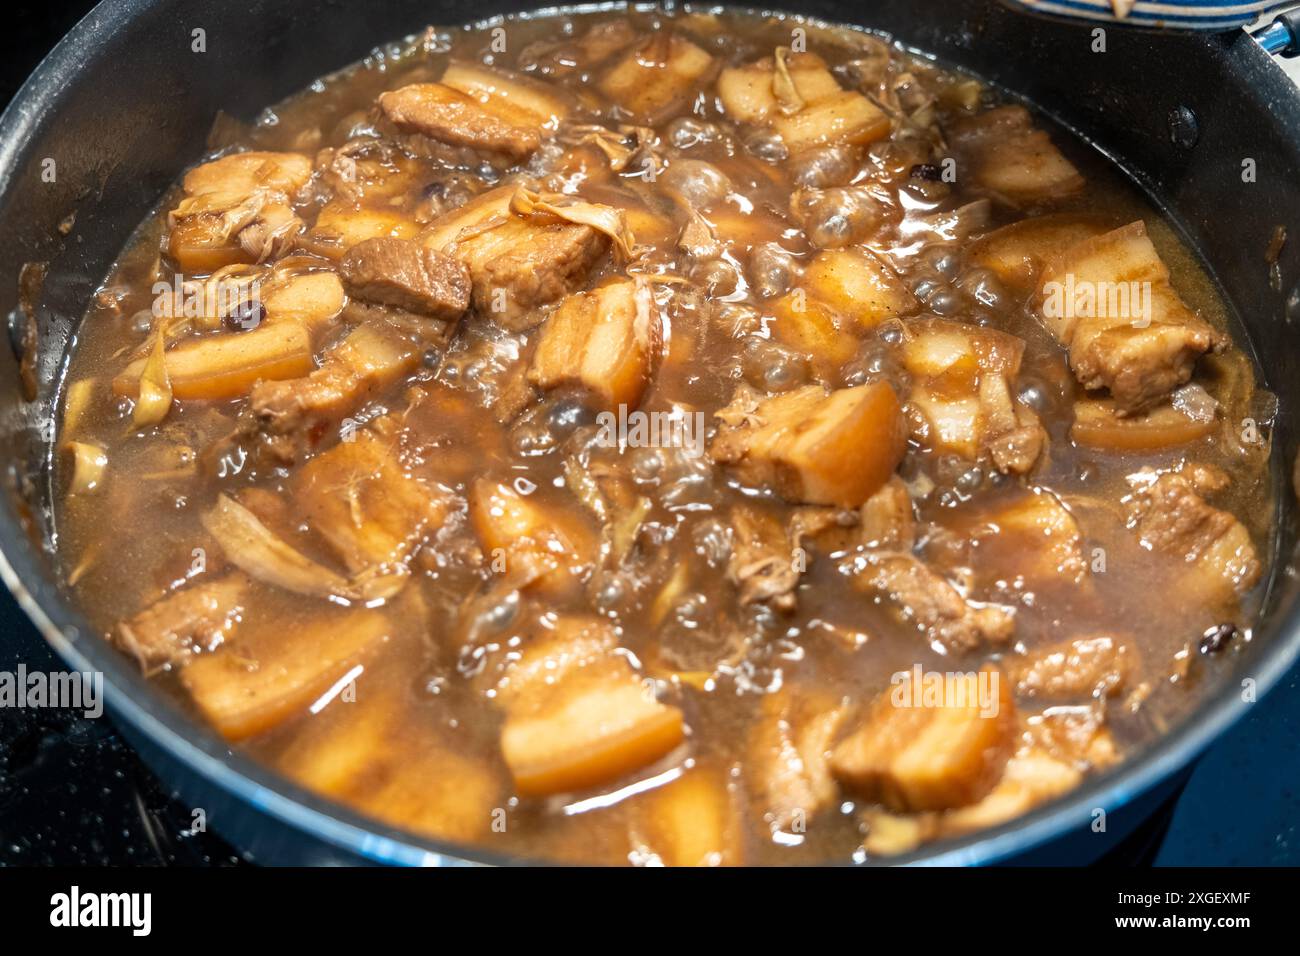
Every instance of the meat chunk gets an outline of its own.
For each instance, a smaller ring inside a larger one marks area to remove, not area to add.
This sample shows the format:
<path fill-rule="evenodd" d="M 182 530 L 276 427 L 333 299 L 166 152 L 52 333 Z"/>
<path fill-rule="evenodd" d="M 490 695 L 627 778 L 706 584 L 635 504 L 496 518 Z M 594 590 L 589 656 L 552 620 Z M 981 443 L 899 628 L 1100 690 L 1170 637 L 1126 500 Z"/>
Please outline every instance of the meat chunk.
<path fill-rule="evenodd" d="M 938 650 L 947 653 L 969 651 L 988 643 L 1007 643 L 1014 631 L 1014 611 L 994 604 L 978 605 L 967 601 L 950 582 L 910 554 L 869 551 L 852 559 L 849 567 L 855 587 L 891 604 L 902 620 L 912 622 Z"/>
<path fill-rule="evenodd" d="M 1069 196 L 1079 191 L 1086 183 L 1078 171 L 1053 144 L 1048 134 L 1036 128 L 1028 111 L 1020 105 L 1007 105 L 990 110 L 957 122 L 950 131 L 950 140 L 958 153 L 962 168 L 969 170 L 966 177 L 982 188 L 1015 204 L 1032 204 Z"/>
<path fill-rule="evenodd" d="M 1021 658 L 1007 658 L 1008 676 L 1015 683 L 1017 695 L 1028 698 L 1039 697 L 1051 699 L 1085 699 L 1089 697 L 1111 697 L 1121 692 L 1136 664 L 1135 653 L 1129 645 L 1108 634 L 1091 637 L 1069 639 L 1033 651 Z"/>
<path fill-rule="evenodd" d="M 400 132 L 417 134 L 454 148 L 465 148 L 515 163 L 526 159 L 539 149 L 544 131 L 552 128 L 571 111 L 567 100 L 547 84 L 494 67 L 453 60 L 438 83 L 417 83 L 381 94 L 377 102 L 382 113 Z"/>
<path fill-rule="evenodd" d="M 1026 292 L 1031 289 L 1046 263 L 1082 242 L 1106 232 L 1112 227 L 1104 217 L 1081 213 L 1060 213 L 1027 218 L 996 229 L 973 244 L 970 250 L 970 260 L 975 265 L 990 269 L 1003 282 L 1015 289 Z"/>
<path fill-rule="evenodd" d="M 649 381 L 660 338 L 660 321 L 648 286 L 629 280 L 619 280 L 587 293 L 576 293 L 565 300 L 543 325 L 528 376 L 530 381 L 544 389 L 576 385 L 605 410 L 616 411 L 621 406 L 636 408 Z"/>
<path fill-rule="evenodd" d="M 208 273 L 235 263 L 260 261 L 284 251 L 304 226 L 292 210 L 292 199 L 312 176 L 312 162 L 306 157 L 292 153 L 252 151 L 228 155 L 194 168 L 183 178 L 184 199 L 169 213 L 168 253 L 185 273 Z"/>
<path fill-rule="evenodd" d="M 817 146 L 863 145 L 887 135 L 891 125 L 888 115 L 859 92 L 843 90 L 823 60 L 810 52 L 793 53 L 782 48 L 773 55 L 747 65 L 723 70 L 717 84 L 718 95 L 728 115 L 742 122 L 769 126 L 777 132 L 792 152 Z"/>
<path fill-rule="evenodd" d="M 817 255 L 808 265 L 798 286 L 769 305 L 774 318 L 768 327 L 777 340 L 807 355 L 824 377 L 834 379 L 845 362 L 856 356 L 861 346 L 860 334 L 892 316 L 910 314 L 919 308 L 917 301 L 893 272 L 870 252 L 860 249 L 828 249 Z"/>
<path fill-rule="evenodd" d="M 978 802 L 941 813 L 927 813 L 904 816 L 886 811 L 870 811 L 864 816 L 869 830 L 864 845 L 870 854 L 891 855 L 910 851 L 924 841 L 944 836 L 951 836 L 993 827 L 1027 813 L 1030 809 L 1077 787 L 1084 775 L 1080 769 L 1041 750 L 1020 750 L 1009 759 L 996 786 Z"/>
<path fill-rule="evenodd" d="M 1129 478 L 1135 489 L 1127 500 L 1129 526 L 1136 530 L 1144 547 L 1173 556 L 1187 565 L 1187 585 L 1227 598 L 1241 597 L 1253 587 L 1262 573 L 1262 566 L 1248 531 L 1231 513 L 1212 507 L 1197 493 L 1196 472 L 1156 474 L 1148 469 Z"/>
<path fill-rule="evenodd" d="M 1070 428 L 1070 438 L 1079 446 L 1115 451 L 1154 451 L 1191 443 L 1210 434 L 1217 420 L 1212 401 L 1199 403 L 1194 407 L 1169 403 L 1160 404 L 1141 412 L 1120 415 L 1113 400 L 1084 398 L 1074 402 L 1075 419 Z M 1200 389 L 1195 383 L 1187 385 L 1183 389 Z"/>
<path fill-rule="evenodd" d="M 582 790 L 613 781 L 664 756 L 681 742 L 685 731 L 681 711 L 658 702 L 643 685 L 625 656 L 611 653 L 616 642 L 609 623 L 593 618 L 561 617 L 548 635 L 534 637 L 508 675 L 510 691 L 501 701 L 507 716 L 501 732 L 501 751 L 521 796 L 538 796 Z"/>
<path fill-rule="evenodd" d="M 380 609 L 363 608 L 314 616 L 287 630 L 274 618 L 253 629 L 241 628 L 237 640 L 228 641 L 214 653 L 198 657 L 181 672 L 180 680 L 205 718 L 227 739 L 235 742 L 262 733 L 296 716 L 305 715 L 310 707 L 356 667 L 370 663 L 397 631 L 389 615 Z"/>
<path fill-rule="evenodd" d="M 390 327 L 379 323 L 358 326 L 326 354 L 320 366 L 301 378 L 259 382 L 251 391 L 244 421 L 245 432 L 268 439 L 267 450 L 283 461 L 293 461 L 303 452 L 314 447 L 328 431 L 339 426 L 343 419 L 371 397 L 411 372 L 418 362 L 418 352 L 408 340 Z"/>
<path fill-rule="evenodd" d="M 742 407 L 730 406 L 717 414 L 722 423 L 709 449 L 715 462 L 732 465 L 742 481 L 771 487 L 788 500 L 856 509 L 888 480 L 902 457 L 906 444 L 905 428 L 897 398 L 889 384 L 881 382 L 828 392 L 815 384 Z M 751 404 L 751 399 L 741 394 L 741 405 Z"/>
<path fill-rule="evenodd" d="M 441 80 L 442 84 L 467 95 L 483 104 L 489 110 L 517 125 L 530 125 L 539 129 L 553 129 L 572 112 L 572 105 L 567 97 L 550 84 L 498 67 L 490 67 L 463 60 L 453 60 L 448 66 Z"/>
<path fill-rule="evenodd" d="M 1134 413 L 1159 402 L 1190 378 L 1197 358 L 1222 345 L 1223 337 L 1186 307 L 1171 284 L 1168 270 L 1147 235 L 1144 222 L 1139 221 L 1082 242 L 1052 260 L 1041 274 L 1039 311 L 1047 327 L 1068 350 L 1070 365 L 1080 383 L 1087 389 L 1108 389 L 1119 414 Z"/>
<path fill-rule="evenodd" d="M 291 323 L 263 324 L 252 331 L 202 336 L 185 340 L 165 352 L 164 365 L 172 397 L 177 400 L 224 400 L 243 397 L 259 382 L 294 378 L 308 374 L 313 365 L 310 333 L 304 327 Z M 115 394 L 134 398 L 139 395 L 141 379 L 149 359 L 143 357 L 132 362 L 112 381 Z"/>
<path fill-rule="evenodd" d="M 1034 589 L 1058 587 L 1076 590 L 1087 580 L 1089 570 L 1083 548 L 1083 536 L 1076 518 L 1054 493 L 1042 489 L 1034 489 L 981 514 L 981 522 L 967 532 L 979 555 L 976 580 L 990 585 L 998 581 L 1017 582 Z"/>
<path fill-rule="evenodd" d="M 764 821 L 772 831 L 803 833 L 811 819 L 833 803 L 839 792 L 830 769 L 830 756 L 835 736 L 848 715 L 847 707 L 830 702 L 796 698 L 791 691 L 783 690 L 765 697 L 761 715 L 751 730 L 747 743 L 746 776 L 756 805 L 761 809 Z"/>
<path fill-rule="evenodd" d="M 509 186 L 490 191 L 434 223 L 421 237 L 422 244 L 453 256 L 468 267 L 472 285 L 472 302 L 476 310 L 511 330 L 520 331 L 537 325 L 544 316 L 536 311 L 538 306 L 550 304 L 577 288 L 610 245 L 606 235 L 585 224 L 541 220 L 511 211 L 511 201 L 517 190 Z"/>
<path fill-rule="evenodd" d="M 598 546 L 595 534 L 579 514 L 540 500 L 540 492 L 522 496 L 513 486 L 481 478 L 472 486 L 469 497 L 471 520 L 494 571 L 504 575 L 518 587 L 526 587 L 552 595 L 572 594 L 596 564 Z"/>
<path fill-rule="evenodd" d="M 235 628 L 243 611 L 250 582 L 243 574 L 233 573 L 194 584 L 168 594 L 117 627 L 118 643 L 146 669 L 183 664 L 194 654 L 215 649 Z"/>
<path fill-rule="evenodd" d="M 1025 343 L 1015 336 L 992 329 L 939 319 L 923 319 L 908 323 L 903 350 L 903 365 L 914 378 L 907 402 L 919 417 L 913 437 L 931 450 L 975 459 L 986 453 L 1001 471 L 1023 473 L 1034 467 L 1046 438 L 1034 412 L 1013 400 L 1010 387 L 1019 371 Z"/>
<path fill-rule="evenodd" d="M 890 551 L 908 552 L 913 548 L 916 535 L 914 511 L 910 495 L 904 482 L 895 475 L 863 504 L 860 510 L 860 540 L 866 547 Z"/>
<path fill-rule="evenodd" d="M 400 309 L 425 315 L 443 322 L 455 322 L 469 306 L 470 282 L 468 269 L 460 262 L 444 254 L 411 241 L 394 238 L 377 238 L 361 242 L 346 253 L 340 264 L 340 273 L 349 296 L 369 302 L 393 306 Z"/>
<path fill-rule="evenodd" d="M 288 275 L 284 280 L 275 279 L 267 283 L 261 290 L 261 302 L 267 323 L 293 323 L 301 326 L 314 335 L 320 333 L 332 325 L 345 306 L 345 294 L 342 282 L 336 273 L 328 271 L 314 271 Z"/>
<path fill-rule="evenodd" d="M 766 602 L 775 609 L 788 612 L 794 609 L 796 603 L 795 590 L 802 574 L 794 550 L 794 545 L 780 521 L 772 514 L 754 507 L 739 506 L 731 509 L 732 542 L 727 567 L 727 579 L 738 589 L 738 598 L 741 604 Z"/>
<path fill-rule="evenodd" d="M 628 112 L 635 121 L 656 126 L 688 105 L 713 68 L 713 57 L 684 37 L 665 30 L 656 33 L 631 49 L 610 68 L 597 83 L 599 90 Z"/>
<path fill-rule="evenodd" d="M 1015 747 L 1017 718 L 1009 686 L 995 666 L 988 665 L 975 674 L 922 674 L 919 666 L 873 703 L 861 725 L 835 747 L 830 760 L 831 772 L 843 786 L 864 798 L 900 812 L 935 811 L 973 804 L 994 789 Z"/>
<path fill-rule="evenodd" d="M 349 802 L 373 818 L 438 839 L 470 841 L 487 834 L 493 819 L 489 808 L 502 805 L 503 776 L 486 762 L 463 751 L 454 735 L 441 733 L 418 720 L 422 712 L 382 693 L 360 693 L 355 701 L 341 707 L 329 707 L 311 718 L 314 727 L 296 735 L 277 758 L 277 769 L 301 785 L 332 798 Z M 402 680 L 402 675 L 386 660 L 382 679 Z"/>
<path fill-rule="evenodd" d="M 400 454 L 400 436 L 392 419 L 381 419 L 308 462 L 294 475 L 291 495 L 313 532 L 319 535 L 352 573 L 405 564 L 421 541 L 443 523 L 452 506 L 452 495 L 432 481 L 421 480 L 404 463 Z"/>
<path fill-rule="evenodd" d="M 680 778 L 651 792 L 645 799 L 644 816 L 635 826 L 634 840 L 644 844 L 644 848 L 666 866 L 714 866 L 739 864 L 742 843 L 734 822 L 727 774 L 714 767 L 697 764 Z"/>
<path fill-rule="evenodd" d="M 888 318 L 912 314 L 919 309 L 919 303 L 898 277 L 879 259 L 864 248 L 822 250 L 809 263 L 803 277 L 803 284 L 810 296 L 852 320 L 856 326 L 865 329 L 873 328 Z"/>
<path fill-rule="evenodd" d="M 420 233 L 421 227 L 414 216 L 396 208 L 374 208 L 351 200 L 333 199 L 322 207 L 313 226 L 300 240 L 300 246 L 313 253 L 329 259 L 338 260 L 352 247 L 369 239 L 382 238 L 412 239 Z"/>
<path fill-rule="evenodd" d="M 385 116 L 402 132 L 417 133 L 454 146 L 465 147 L 501 154 L 513 161 L 524 160 L 537 150 L 542 140 L 536 128 L 516 124 L 491 112 L 479 101 L 459 91 L 438 83 L 422 83 L 407 86 L 381 94 L 377 102 Z"/>
<path fill-rule="evenodd" d="M 537 41 L 524 48 L 520 55 L 520 66 L 527 64 L 529 69 L 550 76 L 566 76 L 595 67 L 642 38 L 642 34 L 628 21 L 620 19 L 595 24 L 578 38 L 564 37 Z"/>

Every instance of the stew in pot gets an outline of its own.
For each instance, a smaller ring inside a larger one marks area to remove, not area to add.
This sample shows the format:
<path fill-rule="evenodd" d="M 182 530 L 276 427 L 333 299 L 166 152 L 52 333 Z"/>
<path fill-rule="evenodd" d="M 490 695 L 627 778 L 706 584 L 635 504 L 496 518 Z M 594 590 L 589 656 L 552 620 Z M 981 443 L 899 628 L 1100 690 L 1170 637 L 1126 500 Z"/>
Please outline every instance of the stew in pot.
<path fill-rule="evenodd" d="M 875 859 L 1011 820 L 1137 752 L 1186 714 L 1246 640 L 1269 546 L 1269 397 L 1227 329 L 1228 312 L 1190 250 L 1115 168 L 1017 100 L 860 30 L 784 16 L 614 12 L 533 16 L 427 33 L 381 50 L 246 123 L 220 118 L 206 158 L 183 175 L 95 295 L 66 372 L 58 455 L 58 547 L 70 585 L 98 628 L 219 733 L 296 782 L 408 831 L 513 857 L 605 863 L 776 863 Z"/>

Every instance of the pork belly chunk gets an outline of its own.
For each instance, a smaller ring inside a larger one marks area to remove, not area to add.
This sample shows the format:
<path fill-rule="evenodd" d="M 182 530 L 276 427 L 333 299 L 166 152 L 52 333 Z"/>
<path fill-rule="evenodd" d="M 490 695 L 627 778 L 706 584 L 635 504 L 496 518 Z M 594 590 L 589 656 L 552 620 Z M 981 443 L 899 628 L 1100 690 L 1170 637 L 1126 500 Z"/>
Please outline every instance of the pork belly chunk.
<path fill-rule="evenodd" d="M 659 319 L 648 287 L 629 280 L 618 280 L 586 293 L 576 293 L 566 299 L 544 324 L 527 378 L 543 390 L 566 386 L 578 388 L 600 407 L 615 412 L 620 405 L 636 408 L 649 382 L 660 337 Z"/>
<path fill-rule="evenodd" d="M 1045 325 L 1068 351 L 1069 364 L 1079 382 L 1087 389 L 1108 389 L 1119 415 L 1138 412 L 1158 403 L 1191 378 L 1198 357 L 1225 344 L 1222 335 L 1192 312 L 1173 289 L 1168 270 L 1148 236 L 1142 220 L 1079 243 L 1051 260 L 1043 271 L 1039 291 L 1039 312 Z"/>
<path fill-rule="evenodd" d="M 292 206 L 293 198 L 312 177 L 312 160 L 296 153 L 252 151 L 227 155 L 192 169 L 183 179 L 184 198 L 169 212 L 167 250 L 174 262 L 186 273 L 209 273 L 230 264 L 258 262 L 283 252 L 304 229 Z"/>
<path fill-rule="evenodd" d="M 438 83 L 416 83 L 379 95 L 378 104 L 382 115 L 402 133 L 417 134 L 449 146 L 470 149 L 515 163 L 525 160 L 539 148 L 545 131 L 552 128 L 570 112 L 567 101 L 548 85 L 510 72 L 469 63 L 452 62 Z"/>
<path fill-rule="evenodd" d="M 535 327 L 545 316 L 537 310 L 576 290 L 608 249 L 610 239 L 592 227 L 579 223 L 546 221 L 516 214 L 510 207 L 516 188 L 508 186 L 490 191 L 433 224 L 419 239 L 424 245 L 454 257 L 468 268 L 471 280 L 471 301 L 474 309 L 514 332 Z"/>
<path fill-rule="evenodd" d="M 1146 469 L 1129 478 L 1136 490 L 1126 501 L 1129 524 L 1137 533 L 1144 547 L 1176 557 L 1187 565 L 1186 585 L 1221 595 L 1226 599 L 1239 598 L 1251 589 L 1259 579 L 1263 567 L 1247 529 L 1232 513 L 1210 506 L 1201 495 L 1215 489 L 1211 471 L 1194 467 L 1177 472 L 1158 474 Z"/>
<path fill-rule="evenodd" d="M 540 146 L 540 137 L 536 129 L 514 124 L 488 111 L 483 105 L 460 91 L 435 83 L 415 84 L 382 94 L 379 98 L 380 110 L 402 132 L 417 133 L 450 145 L 473 148 L 501 154 L 516 161 L 528 158 Z"/>
<path fill-rule="evenodd" d="M 951 141 L 959 156 L 959 160 L 979 187 L 1015 204 L 1034 204 L 1070 196 L 1082 189 L 1086 181 L 1055 146 L 1046 132 L 1035 127 L 1028 111 L 1018 104 L 995 108 L 959 122 L 949 132 Z"/>
<path fill-rule="evenodd" d="M 134 616 L 118 625 L 116 637 L 120 646 L 133 655 L 146 669 L 182 664 L 195 654 L 216 648 L 236 625 L 243 610 L 250 582 L 242 573 L 235 572 L 203 581 L 169 593 Z"/>
<path fill-rule="evenodd" d="M 787 500 L 857 509 L 889 479 L 902 457 L 906 443 L 906 431 L 897 397 L 889 384 L 881 382 L 828 392 L 815 384 L 760 401 L 741 393 L 717 415 L 723 422 L 709 449 L 715 462 L 729 465 L 742 482 L 770 487 Z"/>

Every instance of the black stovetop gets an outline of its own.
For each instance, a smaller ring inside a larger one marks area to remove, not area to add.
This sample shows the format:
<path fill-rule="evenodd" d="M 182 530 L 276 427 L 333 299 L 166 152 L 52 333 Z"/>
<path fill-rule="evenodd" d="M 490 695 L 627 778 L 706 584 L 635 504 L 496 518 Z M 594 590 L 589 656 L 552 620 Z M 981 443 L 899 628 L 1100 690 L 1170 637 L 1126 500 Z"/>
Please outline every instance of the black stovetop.
<path fill-rule="evenodd" d="M 173 800 L 106 719 L 91 720 L 64 710 L 0 708 L 0 864 L 151 865 L 241 865 L 238 852 L 211 833 L 189 834 L 190 811 Z M 1300 727 L 1300 671 L 1295 671 L 1204 757 L 1181 796 L 1171 802 L 1106 862 L 1181 865 L 1257 864 L 1294 865 L 1300 862 Z M 6 11 L 6 31 L 0 31 L 0 103 L 6 103 L 43 55 L 94 4 L 86 0 L 52 0 Z M 61 665 L 10 598 L 0 588 L 0 671 L 61 669 Z"/>

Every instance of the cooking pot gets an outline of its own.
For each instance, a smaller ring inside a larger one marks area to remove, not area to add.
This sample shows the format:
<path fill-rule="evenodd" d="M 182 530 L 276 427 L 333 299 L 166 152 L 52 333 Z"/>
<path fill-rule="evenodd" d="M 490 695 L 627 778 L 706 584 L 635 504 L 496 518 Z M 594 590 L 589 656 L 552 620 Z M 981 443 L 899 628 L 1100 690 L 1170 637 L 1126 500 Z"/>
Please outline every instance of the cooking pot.
<path fill-rule="evenodd" d="M 440 844 L 379 824 L 291 784 L 231 748 L 148 683 L 135 664 L 90 631 L 55 569 L 50 477 L 52 429 L 61 371 L 90 296 L 135 228 L 182 168 L 198 160 L 218 110 L 246 119 L 313 80 L 431 22 L 448 25 L 526 10 L 528 0 L 385 0 L 381 3 L 312 0 L 106 0 L 82 20 L 39 67 L 0 119 L 0 306 L 9 314 L 12 349 L 0 348 L 0 574 L 46 639 L 74 671 L 102 671 L 112 718 L 159 775 L 205 816 L 207 823 L 258 861 L 281 863 L 373 861 L 406 864 L 508 862 L 484 850 Z M 781 6 L 793 12 L 870 27 L 1025 98 L 1109 156 L 1163 209 L 1219 285 L 1265 385 L 1278 395 L 1281 412 L 1272 433 L 1277 496 L 1269 577 L 1258 622 L 1194 711 L 1150 746 L 1061 799 L 1000 827 L 925 847 L 896 863 L 1080 862 L 1098 857 L 1136 827 L 1182 780 L 1198 754 L 1286 672 L 1300 651 L 1300 590 L 1294 571 L 1298 505 L 1292 488 L 1300 388 L 1300 241 L 1286 242 L 1274 267 L 1265 258 L 1276 228 L 1300 225 L 1300 91 L 1246 33 L 1181 35 L 1107 26 L 1104 52 L 1098 52 L 1094 26 L 1046 20 L 977 0 L 788 0 Z M 19 278 L 29 261 L 46 267 L 26 270 L 30 309 L 20 307 Z"/>

